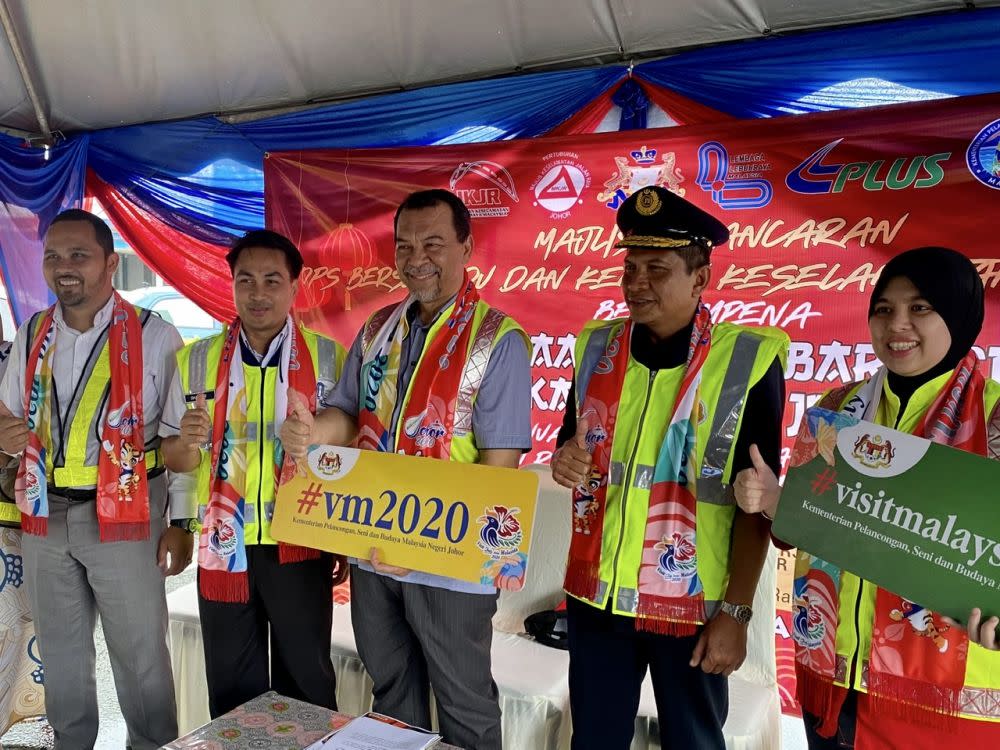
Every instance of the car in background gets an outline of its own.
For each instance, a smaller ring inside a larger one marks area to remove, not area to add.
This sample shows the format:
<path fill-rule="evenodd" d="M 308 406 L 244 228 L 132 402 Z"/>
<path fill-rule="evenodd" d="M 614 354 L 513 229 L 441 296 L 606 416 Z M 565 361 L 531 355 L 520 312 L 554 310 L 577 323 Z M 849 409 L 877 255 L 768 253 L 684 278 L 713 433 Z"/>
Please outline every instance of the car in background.
<path fill-rule="evenodd" d="M 185 343 L 221 333 L 222 325 L 175 288 L 168 286 L 156 286 L 121 292 L 122 296 L 133 304 L 151 310 L 176 327 Z"/>

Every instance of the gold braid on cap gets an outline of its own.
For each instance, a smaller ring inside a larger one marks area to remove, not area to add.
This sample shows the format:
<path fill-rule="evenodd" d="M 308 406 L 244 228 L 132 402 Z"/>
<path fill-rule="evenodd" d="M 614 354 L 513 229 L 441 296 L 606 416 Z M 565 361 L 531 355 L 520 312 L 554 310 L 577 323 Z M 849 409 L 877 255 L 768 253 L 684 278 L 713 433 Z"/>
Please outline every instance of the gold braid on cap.
<path fill-rule="evenodd" d="M 615 245 L 619 248 L 626 247 L 675 248 L 680 248 L 690 246 L 695 243 L 691 238 L 680 239 L 656 236 L 631 235 L 623 238 Z"/>

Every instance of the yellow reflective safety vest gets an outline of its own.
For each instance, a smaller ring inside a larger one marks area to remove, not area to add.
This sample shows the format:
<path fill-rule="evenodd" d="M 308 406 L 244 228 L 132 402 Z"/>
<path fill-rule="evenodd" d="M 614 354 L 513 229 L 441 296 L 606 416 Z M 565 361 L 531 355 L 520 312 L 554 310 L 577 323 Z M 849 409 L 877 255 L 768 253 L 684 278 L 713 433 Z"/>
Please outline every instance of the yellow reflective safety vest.
<path fill-rule="evenodd" d="M 228 423 L 233 435 L 233 461 L 244 463 L 246 475 L 244 521 L 244 540 L 246 545 L 261 544 L 276 544 L 269 531 L 274 511 L 276 488 L 274 479 L 275 431 L 275 395 L 280 368 L 252 366 L 243 363 L 246 409 L 243 421 Z M 184 394 L 206 393 L 213 396 L 228 325 L 221 333 L 189 344 L 178 352 L 177 359 Z M 332 390 L 340 376 L 346 355 L 344 348 L 336 342 L 304 327 L 300 327 L 312 360 L 317 382 L 317 401 L 321 401 L 324 394 Z M 203 448 L 197 474 L 196 492 L 199 521 L 203 520 L 210 492 L 211 454 Z M 205 399 L 209 414 L 214 414 L 215 398 Z"/>
<path fill-rule="evenodd" d="M 730 483 L 733 446 L 738 435 L 748 392 L 778 359 L 784 367 L 789 344 L 788 335 L 775 328 L 752 328 L 721 322 L 712 327 L 712 345 L 702 370 L 696 431 L 697 491 L 697 564 L 708 615 L 712 616 L 723 598 L 729 581 L 731 532 L 736 506 Z M 598 589 L 594 600 L 580 599 L 603 610 L 610 599 L 613 613 L 635 617 L 638 600 L 638 578 L 654 469 L 685 371 L 685 366 L 653 371 L 636 361 L 630 352 L 613 437 L 602 539 Z M 588 322 L 576 341 L 576 397 L 578 406 L 586 400 L 587 386 L 610 338 L 626 320 Z"/>
<path fill-rule="evenodd" d="M 875 615 L 876 585 L 849 572 L 841 571 L 836 645 L 838 685 L 866 692 L 865 677 L 870 656 Z M 969 643 L 962 704 L 967 708 L 959 714 L 965 718 L 1000 722 L 1000 651 L 988 650 L 974 643 Z M 915 430 L 938 394 L 953 374 L 949 371 L 924 384 L 913 393 L 901 415 L 899 411 L 900 401 L 885 382 L 874 422 L 910 433 Z M 984 414 L 993 416 L 988 422 L 988 440 L 991 445 L 1000 439 L 1000 383 L 987 378 L 984 393 Z M 863 383 L 849 390 L 841 403 L 840 408 L 861 389 Z"/>
<path fill-rule="evenodd" d="M 469 347 L 465 354 L 460 387 L 456 403 L 450 460 L 465 463 L 479 463 L 479 450 L 472 429 L 473 408 L 494 346 L 510 331 L 517 330 L 530 348 L 530 343 L 525 332 L 516 321 L 501 311 L 479 299 L 473 315 Z M 453 302 L 441 312 L 428 331 L 424 346 L 398 412 L 398 417 L 393 434 L 396 442 L 403 429 L 403 420 L 413 387 L 424 368 L 435 368 L 436 362 L 425 362 L 425 355 L 435 337 L 441 334 L 451 316 L 454 306 Z M 379 310 L 367 320 L 362 332 L 362 359 L 361 384 L 367 382 L 368 369 L 372 364 L 369 358 L 370 350 L 379 331 L 398 305 L 390 305 Z M 398 373 L 393 373 L 391 377 L 387 374 L 382 387 L 396 388 Z M 364 407 L 364 390 L 359 388 L 359 409 Z M 394 441 L 393 450 L 398 449 Z"/>
<path fill-rule="evenodd" d="M 92 357 L 81 375 L 81 380 L 84 384 L 82 392 L 70 406 L 67 418 L 70 428 L 61 445 L 53 438 L 52 450 L 46 451 L 46 475 L 50 484 L 65 488 L 83 488 L 97 486 L 98 466 L 86 463 L 88 454 L 97 456 L 101 454 L 102 422 L 105 417 L 110 387 L 110 366 L 108 329 L 95 343 L 94 349 L 99 351 L 98 356 Z M 159 447 L 161 440 L 157 437 L 145 445 L 145 462 L 147 472 L 162 471 L 164 466 Z M 45 313 L 41 311 L 33 316 L 30 323 L 28 341 L 33 343 Z M 143 329 L 154 313 L 146 309 L 135 307 Z"/>

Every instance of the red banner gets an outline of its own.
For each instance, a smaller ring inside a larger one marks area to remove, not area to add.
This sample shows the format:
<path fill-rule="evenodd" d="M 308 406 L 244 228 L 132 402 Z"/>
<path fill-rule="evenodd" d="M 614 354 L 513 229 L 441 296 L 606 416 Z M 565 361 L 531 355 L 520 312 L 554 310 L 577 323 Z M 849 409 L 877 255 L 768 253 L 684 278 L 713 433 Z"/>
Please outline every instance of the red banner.
<path fill-rule="evenodd" d="M 867 298 L 883 263 L 895 253 L 920 245 L 948 245 L 976 260 L 987 287 L 987 320 L 981 345 L 989 374 L 1000 373 L 1000 338 L 996 330 L 1000 253 L 993 228 L 1000 203 L 1000 96 L 992 95 L 865 110 L 663 129 L 443 147 L 271 153 L 265 163 L 268 224 L 297 242 L 307 261 L 299 310 L 307 322 L 349 345 L 370 311 L 405 294 L 394 268 L 392 223 L 395 207 L 411 191 L 431 187 L 451 188 L 465 200 L 473 215 L 473 275 L 485 299 L 517 318 L 533 340 L 534 449 L 527 462 L 549 460 L 572 376 L 573 337 L 587 319 L 625 315 L 619 286 L 623 252 L 616 249 L 615 209 L 635 188 L 652 183 L 664 185 L 725 220 L 732 234 L 729 244 L 713 251 L 709 303 L 717 320 L 784 327 L 793 340 L 788 367 L 787 437 L 792 437 L 804 408 L 825 388 L 870 374 L 876 367 L 866 323 Z"/>

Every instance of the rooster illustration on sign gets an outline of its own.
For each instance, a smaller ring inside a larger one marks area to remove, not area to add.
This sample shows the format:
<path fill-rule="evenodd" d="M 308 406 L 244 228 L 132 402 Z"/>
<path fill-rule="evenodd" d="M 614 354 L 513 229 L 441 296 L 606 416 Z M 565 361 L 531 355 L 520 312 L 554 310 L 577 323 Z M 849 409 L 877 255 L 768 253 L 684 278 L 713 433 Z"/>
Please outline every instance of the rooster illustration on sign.
<path fill-rule="evenodd" d="M 520 523 L 516 516 L 520 509 L 497 505 L 492 508 L 487 508 L 484 514 L 477 519 L 478 523 L 482 524 L 477 545 L 482 551 L 491 557 L 495 558 L 515 551 L 519 548 L 523 534 Z"/>

